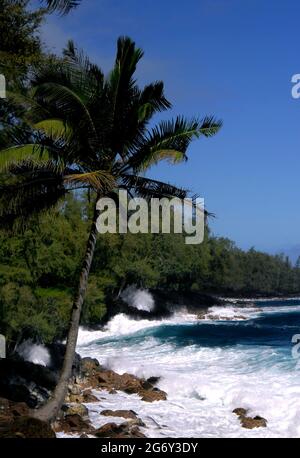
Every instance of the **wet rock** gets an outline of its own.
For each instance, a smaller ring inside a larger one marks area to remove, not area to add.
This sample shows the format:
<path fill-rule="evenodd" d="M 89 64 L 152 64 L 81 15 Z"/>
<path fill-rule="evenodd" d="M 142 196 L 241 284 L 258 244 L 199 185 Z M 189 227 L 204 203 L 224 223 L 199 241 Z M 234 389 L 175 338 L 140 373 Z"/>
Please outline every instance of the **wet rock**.
<path fill-rule="evenodd" d="M 85 389 L 84 391 L 79 383 L 83 383 L 83 380 L 78 380 L 76 384 L 68 386 L 68 393 L 65 398 L 65 403 L 88 403 L 97 402 L 100 400 L 95 396 L 93 395 L 90 389 Z"/>
<path fill-rule="evenodd" d="M 88 416 L 88 411 L 87 407 L 82 404 L 78 404 L 74 403 L 75 404 L 65 405 L 62 408 L 62 409 L 65 415 L 65 416 L 69 416 L 78 415 L 83 418 L 87 418 Z"/>
<path fill-rule="evenodd" d="M 114 437 L 114 435 L 119 434 L 123 431 L 122 425 L 118 425 L 115 423 L 108 423 L 98 428 L 94 433 L 94 435 L 97 437 Z"/>
<path fill-rule="evenodd" d="M 80 362 L 80 374 L 84 375 L 82 376 L 87 376 L 92 374 L 100 368 L 100 365 L 98 360 L 93 358 L 85 357 L 86 358 L 82 358 Z"/>
<path fill-rule="evenodd" d="M 247 410 L 243 408 L 237 408 L 233 410 L 233 414 L 234 412 L 237 416 L 241 417 L 239 416 L 246 416 L 247 412 Z"/>
<path fill-rule="evenodd" d="M 116 411 L 110 410 L 104 410 L 99 414 L 106 416 L 121 417 L 127 419 L 136 419 L 138 418 L 136 413 L 132 410 L 114 410 Z"/>
<path fill-rule="evenodd" d="M 267 420 L 264 418 L 259 416 L 251 417 L 247 415 L 249 411 L 243 408 L 237 408 L 233 410 L 233 414 L 234 413 L 238 416 L 242 426 L 243 427 L 247 429 L 251 429 L 259 427 L 267 427 Z"/>
<path fill-rule="evenodd" d="M 14 402 L 4 398 L 0 398 L 0 427 L 5 427 L 14 422 L 16 417 L 27 416 L 29 415 L 29 410 L 28 406 L 24 403 L 20 403 Z"/>
<path fill-rule="evenodd" d="M 84 396 L 80 394 L 81 395 L 76 395 L 70 394 L 68 397 L 67 395 L 66 402 L 71 403 L 81 403 L 85 402 L 84 397 Z"/>
<path fill-rule="evenodd" d="M 96 437 L 101 438 L 138 438 L 147 437 L 139 430 L 138 426 L 129 423 L 125 423 L 118 425 L 115 423 L 109 423 L 104 425 L 98 429 L 93 433 Z"/>
<path fill-rule="evenodd" d="M 164 391 L 156 389 L 154 389 L 150 391 L 145 391 L 142 393 L 142 401 L 149 402 L 151 402 L 165 400 L 167 399 L 167 395 Z"/>
<path fill-rule="evenodd" d="M 73 385 L 71 385 L 69 391 L 71 395 L 80 395 L 81 393 L 81 387 L 79 385 L 75 384 Z"/>
<path fill-rule="evenodd" d="M 258 416 L 254 416 L 256 417 L 244 417 L 240 418 L 241 423 L 243 428 L 251 429 L 259 427 L 267 427 L 267 420 L 262 417 Z"/>
<path fill-rule="evenodd" d="M 149 377 L 146 381 L 148 382 L 152 385 L 154 385 L 158 383 L 161 377 L 153 376 Z"/>
<path fill-rule="evenodd" d="M 44 366 L 26 361 L 17 353 L 6 359 L 0 359 L 0 396 L 1 396 L 16 402 L 25 402 L 31 408 L 38 407 L 43 404 L 49 399 L 51 392 L 56 386 L 63 361 L 65 350 L 65 345 L 61 344 L 53 344 L 46 347 L 50 354 L 50 364 L 48 368 Z M 74 376 L 79 374 L 80 355 L 76 354 L 72 370 Z"/>
<path fill-rule="evenodd" d="M 105 389 L 112 394 L 118 390 L 123 391 L 128 394 L 139 394 L 143 400 L 149 402 L 168 399 L 166 393 L 154 387 L 152 383 L 148 380 L 141 379 L 133 375 L 127 373 L 119 374 L 109 369 L 105 369 L 99 365 L 98 361 L 90 358 L 85 358 L 81 361 L 82 367 L 82 373 L 85 377 L 82 381 L 81 388 Z"/>
<path fill-rule="evenodd" d="M 1 375 L 0 380 L 0 396 L 1 396 L 16 402 L 26 402 L 27 405 L 32 408 L 39 406 L 49 398 L 51 390 L 55 387 L 57 380 L 56 374 L 47 368 L 43 366 L 24 361 L 20 357 L 16 356 L 14 358 L 0 359 L 0 371 Z"/>
<path fill-rule="evenodd" d="M 56 422 L 53 426 L 55 432 L 60 432 L 71 433 L 82 434 L 84 433 L 89 434 L 93 433 L 94 429 L 89 420 L 84 420 L 80 415 L 74 414 L 76 415 L 68 415 Z"/>
<path fill-rule="evenodd" d="M 91 390 L 86 390 L 82 392 L 83 400 L 83 402 L 88 403 L 99 402 L 99 400 L 96 396 L 92 394 Z"/>
<path fill-rule="evenodd" d="M 55 438 L 56 436 L 53 430 L 49 424 L 40 420 L 30 417 L 26 417 L 22 416 L 22 417 L 15 418 L 13 422 L 7 425 L 6 427 L 0 428 L 0 437 L 4 438 Z"/>

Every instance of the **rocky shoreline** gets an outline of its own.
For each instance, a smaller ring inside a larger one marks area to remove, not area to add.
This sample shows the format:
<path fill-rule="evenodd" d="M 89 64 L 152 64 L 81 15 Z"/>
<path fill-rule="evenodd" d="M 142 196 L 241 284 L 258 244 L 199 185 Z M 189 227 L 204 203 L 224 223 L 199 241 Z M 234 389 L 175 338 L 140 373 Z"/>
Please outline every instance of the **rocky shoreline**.
<path fill-rule="evenodd" d="M 146 426 L 133 410 L 104 410 L 99 413 L 108 418 L 121 418 L 125 420 L 120 424 L 111 421 L 98 428 L 94 428 L 89 418 L 89 413 L 85 403 L 101 403 L 101 396 L 97 397 L 94 392 L 100 395 L 103 390 L 112 394 L 118 391 L 122 391 L 128 394 L 137 394 L 145 402 L 163 401 L 167 399 L 167 394 L 154 385 L 160 378 L 152 377 L 147 380 L 126 373 L 121 375 L 111 370 L 103 368 L 96 359 L 82 358 L 77 372 L 68 388 L 68 392 L 63 407 L 56 421 L 49 425 L 31 417 L 33 410 L 26 402 L 20 402 L 0 397 L 0 438 L 56 438 L 56 433 L 63 433 L 80 437 L 138 438 L 147 436 L 139 429 Z M 23 365 L 24 370 L 31 370 L 35 365 L 39 376 L 39 381 L 45 383 L 49 386 L 49 377 L 50 371 L 45 367 L 18 361 L 18 370 Z M 5 360 L 6 373 L 11 375 L 17 363 Z M 0 369 L 4 367 L 3 360 L 0 361 Z M 32 380 L 30 385 L 34 386 L 36 382 Z M 47 388 L 39 386 L 40 391 Z M 0 388 L 0 395 L 3 394 Z M 33 378 L 37 375 L 33 373 Z M 12 382 L 16 381 L 12 377 Z"/>
<path fill-rule="evenodd" d="M 139 396 L 141 402 L 158 402 L 167 400 L 167 393 L 156 387 L 159 377 L 152 377 L 148 379 L 143 379 L 127 373 L 121 375 L 112 370 L 105 368 L 95 359 L 76 356 L 73 367 L 73 376 L 60 415 L 51 426 L 31 417 L 33 410 L 38 408 L 49 399 L 58 379 L 63 360 L 65 348 L 63 344 L 54 344 L 47 347 L 51 355 L 51 366 L 47 367 L 25 361 L 17 355 L 7 359 L 0 359 L 0 437 L 55 437 L 62 435 L 80 437 L 109 437 L 127 438 L 146 437 L 147 429 L 145 424 L 136 412 L 125 408 L 116 404 L 113 409 L 104 409 L 99 411 L 99 415 L 106 417 L 109 421 L 98 428 L 93 427 L 86 404 L 101 403 L 101 392 L 114 394 L 120 391 L 130 395 L 134 394 Z M 208 303 L 204 306 L 196 308 L 193 303 L 189 305 L 189 312 L 195 314 L 199 320 L 207 319 L 212 320 L 227 320 L 232 318 L 222 314 L 222 310 L 218 311 L 218 305 L 224 306 L 224 302 L 211 301 L 217 308 L 212 314 Z M 249 429 L 267 426 L 267 420 L 259 416 L 251 418 L 245 408 L 239 407 L 233 410 L 232 414 L 237 415 L 242 427 Z M 238 309 L 254 307 L 259 311 L 259 307 L 254 302 L 238 300 L 233 302 L 228 299 L 226 303 Z M 235 315 L 235 319 L 246 319 L 242 310 Z"/>
<path fill-rule="evenodd" d="M 99 411 L 99 415 L 107 418 L 108 422 L 97 428 L 93 426 L 89 413 L 90 404 L 97 403 L 101 405 L 101 392 L 104 391 L 114 395 L 118 390 L 128 394 L 135 394 L 139 396 L 142 402 L 166 401 L 168 394 L 154 386 L 159 381 L 159 377 L 152 377 L 146 380 L 127 373 L 121 375 L 109 369 L 103 368 L 96 359 L 84 358 L 80 360 L 77 371 L 68 387 L 68 392 L 62 410 L 57 418 L 51 425 L 31 417 L 33 410 L 26 402 L 20 402 L 1 397 L 2 393 L 0 388 L 0 438 L 50 438 L 63 437 L 98 438 L 146 438 L 147 429 L 145 424 L 135 411 L 122 408 L 116 404 L 116 410 L 106 409 Z M 235 408 L 232 413 L 238 417 L 241 427 L 249 429 L 267 427 L 267 420 L 259 416 L 250 417 L 246 408 Z M 41 373 L 40 378 L 45 380 L 46 367 L 35 365 Z M 2 360 L 0 360 L 0 371 Z"/>

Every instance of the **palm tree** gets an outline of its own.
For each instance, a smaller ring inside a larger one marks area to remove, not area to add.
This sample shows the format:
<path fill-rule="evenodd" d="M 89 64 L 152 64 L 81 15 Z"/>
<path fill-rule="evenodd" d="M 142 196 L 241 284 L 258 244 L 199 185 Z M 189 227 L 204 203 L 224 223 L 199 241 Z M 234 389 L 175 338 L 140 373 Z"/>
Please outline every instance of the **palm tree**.
<path fill-rule="evenodd" d="M 181 116 L 169 121 L 163 121 L 151 128 L 149 124 L 154 114 L 170 108 L 171 104 L 164 96 L 163 82 L 157 81 L 140 89 L 134 78 L 136 67 L 144 53 L 129 38 L 123 37 L 117 41 L 117 53 L 113 69 L 107 76 L 70 42 L 64 52 L 64 61 L 51 66 L 43 67 L 35 76 L 32 82 L 32 88 L 26 98 L 22 98 L 26 125 L 15 124 L 2 133 L 2 141 L 10 145 L 0 152 L 0 169 L 5 179 L 2 185 L 0 180 L 0 224 L 12 227 L 22 227 L 32 218 L 48 210 L 73 189 L 86 188 L 94 194 L 94 213 L 78 285 L 72 308 L 64 362 L 59 381 L 50 401 L 34 413 L 37 418 L 48 420 L 54 419 L 64 400 L 68 381 L 71 375 L 81 314 L 97 237 L 96 222 L 98 215 L 96 204 L 100 196 L 116 196 L 118 189 L 126 189 L 133 195 L 148 197 L 185 197 L 188 192 L 183 189 L 148 178 L 143 174 L 147 168 L 161 160 L 168 160 L 174 163 L 187 160 L 187 149 L 193 138 L 209 137 L 217 133 L 222 123 L 211 117 L 188 120 Z"/>

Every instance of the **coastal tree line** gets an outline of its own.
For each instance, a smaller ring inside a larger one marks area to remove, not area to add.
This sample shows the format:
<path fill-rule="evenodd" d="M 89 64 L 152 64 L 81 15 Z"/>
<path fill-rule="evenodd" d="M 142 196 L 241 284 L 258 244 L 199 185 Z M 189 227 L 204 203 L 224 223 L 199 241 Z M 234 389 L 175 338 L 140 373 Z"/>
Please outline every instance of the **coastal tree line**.
<path fill-rule="evenodd" d="M 296 294 L 300 292 L 300 264 L 293 265 L 285 255 L 272 255 L 252 249 L 244 252 L 230 240 L 213 236 L 207 226 L 204 243 L 197 245 L 186 245 L 182 234 L 105 234 L 98 238 L 81 324 L 93 326 L 99 324 L 105 315 L 107 306 L 126 286 L 133 284 L 140 288 L 159 289 L 174 291 L 197 291 L 230 296 L 277 295 Z M 88 217 L 91 211 L 87 195 L 70 196 L 61 207 L 44 216 L 38 226 L 34 226 L 19 234 L 8 237 L 6 232 L 0 230 L 0 327 L 8 337 L 11 349 L 23 338 L 33 338 L 48 342 L 65 337 L 68 326 L 69 313 L 81 259 L 83 255 L 89 226 Z"/>

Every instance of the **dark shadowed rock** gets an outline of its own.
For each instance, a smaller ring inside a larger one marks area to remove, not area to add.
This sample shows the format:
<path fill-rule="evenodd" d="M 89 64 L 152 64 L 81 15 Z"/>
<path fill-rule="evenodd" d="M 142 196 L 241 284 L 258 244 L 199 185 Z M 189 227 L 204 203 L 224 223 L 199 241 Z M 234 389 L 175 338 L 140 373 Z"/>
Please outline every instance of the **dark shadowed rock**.
<path fill-rule="evenodd" d="M 50 394 L 50 391 L 54 388 L 57 381 L 57 378 L 53 372 L 46 367 L 27 362 L 18 357 L 12 358 L 0 359 L 0 396 L 2 396 L 16 402 L 25 402 L 29 407 L 34 408 L 47 400 Z"/>
<path fill-rule="evenodd" d="M 152 377 L 149 377 L 146 381 L 152 385 L 154 385 L 158 383 L 161 377 L 154 376 L 150 376 Z"/>
<path fill-rule="evenodd" d="M 65 350 L 65 346 L 61 344 L 54 344 L 47 347 L 50 353 L 51 359 L 51 365 L 47 367 L 29 362 L 22 359 L 18 354 L 14 354 L 11 358 L 0 359 L 0 396 L 4 397 L 16 402 L 25 402 L 31 408 L 37 407 L 47 401 L 58 380 L 59 374 L 62 364 Z M 76 354 L 73 369 L 73 375 L 79 374 L 80 356 Z"/>
<path fill-rule="evenodd" d="M 115 423 L 108 423 L 99 428 L 93 433 L 96 437 L 103 438 L 141 438 L 146 437 L 139 429 L 135 424 L 125 423 L 118 425 Z"/>
<path fill-rule="evenodd" d="M 40 420 L 30 417 L 25 417 L 21 417 L 15 418 L 13 422 L 9 424 L 5 427 L 0 428 L 0 438 L 54 438 L 56 437 L 54 432 L 49 424 Z"/>
<path fill-rule="evenodd" d="M 68 415 L 58 421 L 56 421 L 53 427 L 56 432 L 63 432 L 67 433 L 80 434 L 84 433 L 88 434 L 93 433 L 94 429 L 89 420 L 84 420 L 80 415 L 74 414 L 76 415 Z"/>
<path fill-rule="evenodd" d="M 61 343 L 53 343 L 46 346 L 50 354 L 50 362 L 49 369 L 56 373 L 58 375 L 62 367 L 65 353 L 65 345 Z M 81 357 L 76 353 L 75 356 L 72 368 L 72 375 L 75 376 L 79 374 Z"/>

